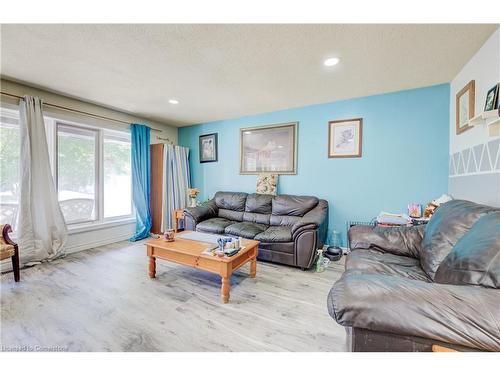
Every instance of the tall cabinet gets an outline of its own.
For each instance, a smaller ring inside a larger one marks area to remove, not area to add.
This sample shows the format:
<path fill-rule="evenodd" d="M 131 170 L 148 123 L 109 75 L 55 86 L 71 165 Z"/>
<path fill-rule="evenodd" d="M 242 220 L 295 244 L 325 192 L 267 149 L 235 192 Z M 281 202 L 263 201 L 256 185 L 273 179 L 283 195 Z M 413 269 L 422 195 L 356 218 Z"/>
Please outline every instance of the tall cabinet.
<path fill-rule="evenodd" d="M 151 185 L 150 208 L 152 216 L 152 225 L 151 232 L 155 234 L 160 234 L 161 232 L 162 211 L 163 177 L 163 164 L 164 144 L 160 143 L 161 144 L 154 144 L 150 145 L 151 163 Z"/>

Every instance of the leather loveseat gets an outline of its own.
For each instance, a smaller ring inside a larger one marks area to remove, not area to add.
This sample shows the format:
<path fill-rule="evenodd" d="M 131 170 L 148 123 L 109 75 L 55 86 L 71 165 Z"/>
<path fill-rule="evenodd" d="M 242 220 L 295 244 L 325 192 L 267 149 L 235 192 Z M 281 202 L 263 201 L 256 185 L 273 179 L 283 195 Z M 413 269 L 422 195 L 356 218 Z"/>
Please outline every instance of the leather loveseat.
<path fill-rule="evenodd" d="M 315 197 L 309 196 L 250 194 L 238 192 L 217 192 L 212 200 L 200 206 L 185 209 L 185 229 L 228 236 L 241 237 L 260 241 L 258 259 L 296 266 L 306 269 L 311 267 L 315 259 L 317 249 L 322 247 L 326 236 L 328 203 Z"/>
<path fill-rule="evenodd" d="M 427 225 L 401 228 L 384 228 L 368 226 L 353 226 L 349 232 L 351 253 L 347 256 L 344 275 L 334 284 L 328 297 L 328 309 L 331 316 L 347 329 L 352 351 L 430 351 L 434 344 L 458 350 L 477 350 L 500 351 L 500 209 L 461 200 L 452 200 L 438 208 Z"/>

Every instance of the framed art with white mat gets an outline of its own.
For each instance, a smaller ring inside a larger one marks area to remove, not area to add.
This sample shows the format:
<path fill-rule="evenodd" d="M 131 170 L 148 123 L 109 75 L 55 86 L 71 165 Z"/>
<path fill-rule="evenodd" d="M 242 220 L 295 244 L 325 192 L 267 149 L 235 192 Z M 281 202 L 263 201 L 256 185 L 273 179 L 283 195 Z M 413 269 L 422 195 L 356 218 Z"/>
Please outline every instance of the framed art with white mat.
<path fill-rule="evenodd" d="M 356 119 L 335 120 L 329 122 L 328 143 L 328 158 L 354 157 L 361 157 L 362 153 L 362 132 L 363 118 L 354 118 Z"/>

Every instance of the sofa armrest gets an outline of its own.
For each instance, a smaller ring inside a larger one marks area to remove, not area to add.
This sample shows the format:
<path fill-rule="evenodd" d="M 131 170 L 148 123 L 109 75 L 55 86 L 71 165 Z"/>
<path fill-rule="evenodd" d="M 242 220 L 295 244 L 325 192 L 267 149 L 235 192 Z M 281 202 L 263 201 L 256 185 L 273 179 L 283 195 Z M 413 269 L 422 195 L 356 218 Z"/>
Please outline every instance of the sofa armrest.
<path fill-rule="evenodd" d="M 295 224 L 292 228 L 292 237 L 295 239 L 298 235 L 304 231 L 311 230 L 317 230 L 319 227 L 316 223 L 303 221 L 305 222 L 299 222 Z"/>
<path fill-rule="evenodd" d="M 325 200 L 320 200 L 317 206 L 306 214 L 297 222 L 292 226 L 291 232 L 294 239 L 302 232 L 308 230 L 318 230 L 318 241 L 321 247 L 323 245 L 326 234 L 327 226 L 328 204 Z"/>
<path fill-rule="evenodd" d="M 216 217 L 218 213 L 218 208 L 215 203 L 213 199 L 201 205 L 196 207 L 189 207 L 184 209 L 184 213 L 186 217 L 190 218 L 195 224 L 213 217 Z"/>
<path fill-rule="evenodd" d="M 420 337 L 485 350 L 500 351 L 500 302 L 497 289 L 484 287 L 440 284 L 380 273 L 361 273 L 357 270 L 347 270 L 331 289 L 327 299 L 329 314 L 340 324 L 348 327 L 363 328 L 368 330 Z"/>
<path fill-rule="evenodd" d="M 418 259 L 425 227 L 424 225 L 409 227 L 396 227 L 392 228 L 364 225 L 357 225 L 349 228 L 349 241 L 351 250 L 362 249 L 368 249 L 372 248 L 381 251 L 399 255 L 412 257 Z"/>

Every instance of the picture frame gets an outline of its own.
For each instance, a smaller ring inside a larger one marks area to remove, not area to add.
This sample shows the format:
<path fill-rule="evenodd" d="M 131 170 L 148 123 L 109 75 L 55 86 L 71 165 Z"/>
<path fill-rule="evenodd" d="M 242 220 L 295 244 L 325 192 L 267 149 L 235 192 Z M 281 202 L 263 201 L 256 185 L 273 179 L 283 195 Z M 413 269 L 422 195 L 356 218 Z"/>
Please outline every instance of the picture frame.
<path fill-rule="evenodd" d="M 469 124 L 469 120 L 475 116 L 475 81 L 471 80 L 468 84 L 463 87 L 456 95 L 455 111 L 456 117 L 456 135 L 460 134 L 472 128 Z"/>
<path fill-rule="evenodd" d="M 257 175 L 263 173 L 270 173 L 280 175 L 292 175 L 297 174 L 297 142 L 298 122 L 285 123 L 246 128 L 240 129 L 240 174 L 251 175 Z"/>
<path fill-rule="evenodd" d="M 489 90 L 488 91 L 486 97 L 484 110 L 485 112 L 497 109 L 498 107 L 500 83 L 497 83 L 496 85 Z"/>
<path fill-rule="evenodd" d="M 218 133 L 210 133 L 212 134 L 199 135 L 199 157 L 200 163 L 217 162 L 218 160 Z"/>
<path fill-rule="evenodd" d="M 363 120 L 362 118 L 355 118 L 351 119 L 347 119 L 328 121 L 328 158 L 354 158 L 362 156 L 362 142 Z"/>

